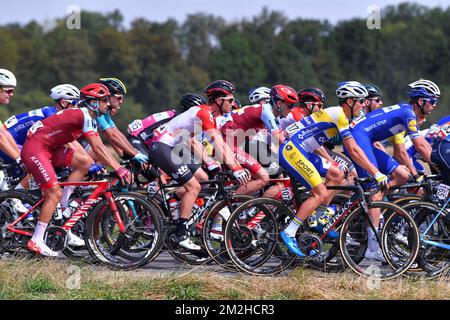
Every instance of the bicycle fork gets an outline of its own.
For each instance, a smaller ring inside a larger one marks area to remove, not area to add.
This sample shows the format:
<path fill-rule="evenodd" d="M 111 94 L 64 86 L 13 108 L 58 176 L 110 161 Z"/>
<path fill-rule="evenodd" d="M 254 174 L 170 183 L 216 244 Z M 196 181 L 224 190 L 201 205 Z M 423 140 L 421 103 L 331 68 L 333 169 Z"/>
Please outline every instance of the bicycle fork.
<path fill-rule="evenodd" d="M 435 217 L 434 217 L 432 221 L 428 226 L 425 231 L 420 237 L 420 241 L 421 241 L 427 244 L 442 248 L 449 250 L 450 250 L 450 245 L 437 242 L 429 240 L 425 240 L 425 236 L 426 236 L 428 232 L 440 216 L 444 214 L 443 213 L 446 208 L 450 202 L 450 197 L 445 204 Z"/>

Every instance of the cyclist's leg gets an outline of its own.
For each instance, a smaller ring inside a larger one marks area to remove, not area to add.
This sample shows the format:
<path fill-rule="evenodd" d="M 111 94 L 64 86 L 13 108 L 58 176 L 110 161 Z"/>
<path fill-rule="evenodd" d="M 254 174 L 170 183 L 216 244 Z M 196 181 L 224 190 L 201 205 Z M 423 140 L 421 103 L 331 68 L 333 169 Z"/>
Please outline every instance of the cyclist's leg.
<path fill-rule="evenodd" d="M 303 221 L 311 215 L 315 209 L 317 209 L 321 204 L 326 202 L 328 196 L 328 192 L 317 169 L 309 159 L 312 156 L 297 144 L 294 144 L 292 140 L 287 143 L 284 143 L 280 148 L 280 163 L 287 172 L 293 176 L 299 182 L 308 189 L 311 190 L 311 195 L 300 207 L 297 211 L 297 218 Z M 317 161 L 317 155 L 312 155 L 313 161 Z"/>
<path fill-rule="evenodd" d="M 179 208 L 180 216 L 176 233 L 180 245 L 189 249 L 199 250 L 200 247 L 192 243 L 188 237 L 187 226 L 187 222 L 191 214 L 192 209 L 200 191 L 201 187 L 199 183 L 187 165 L 182 163 L 182 160 L 176 152 L 173 152 L 173 148 L 163 143 L 155 142 L 149 150 L 149 157 L 151 161 L 168 174 L 182 186 L 184 187 L 185 191 L 180 198 L 181 199 Z"/>
<path fill-rule="evenodd" d="M 44 242 L 44 237 L 45 231 L 61 198 L 62 192 L 57 180 L 56 174 L 51 162 L 52 152 L 37 144 L 30 140 L 28 143 L 26 142 L 22 150 L 21 155 L 22 160 L 30 173 L 32 174 L 38 184 L 39 184 L 45 199 L 40 209 L 39 220 L 37 224 L 32 238 L 28 244 L 28 248 L 35 252 L 50 256 L 57 256 L 58 254 L 47 247 Z"/>

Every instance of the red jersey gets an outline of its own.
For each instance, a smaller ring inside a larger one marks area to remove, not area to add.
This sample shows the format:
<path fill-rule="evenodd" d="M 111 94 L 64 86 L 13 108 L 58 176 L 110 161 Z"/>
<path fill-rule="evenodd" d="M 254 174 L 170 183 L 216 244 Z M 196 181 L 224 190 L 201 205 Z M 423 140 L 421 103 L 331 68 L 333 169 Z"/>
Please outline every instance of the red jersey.
<path fill-rule="evenodd" d="M 261 105 L 257 104 L 243 107 L 234 111 L 229 115 L 224 115 L 225 121 L 218 119 L 216 123 L 224 123 L 220 130 L 225 134 L 227 134 L 227 130 L 241 130 L 246 131 L 250 129 L 260 129 L 267 128 L 270 132 L 279 131 L 279 127 L 277 123 L 274 115 L 272 111 L 272 107 L 268 104 Z"/>
<path fill-rule="evenodd" d="M 54 150 L 67 143 L 74 141 L 82 136 L 86 137 L 87 136 L 98 135 L 96 122 L 89 114 L 88 109 L 84 108 L 72 108 L 68 109 L 62 110 L 52 116 L 37 122 L 28 130 L 28 140 L 35 139 L 47 146 L 49 150 Z"/>

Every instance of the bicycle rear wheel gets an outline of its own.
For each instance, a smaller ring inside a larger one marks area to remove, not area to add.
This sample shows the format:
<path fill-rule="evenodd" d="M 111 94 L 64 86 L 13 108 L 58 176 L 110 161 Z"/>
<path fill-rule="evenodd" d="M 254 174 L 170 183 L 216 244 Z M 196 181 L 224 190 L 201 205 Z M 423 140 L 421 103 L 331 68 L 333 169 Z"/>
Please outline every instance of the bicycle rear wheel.
<path fill-rule="evenodd" d="M 163 225 L 160 216 L 150 203 L 139 197 L 137 197 L 132 194 L 122 193 L 113 196 L 120 215 L 126 228 L 124 233 L 120 232 L 113 213 L 109 207 L 107 200 L 100 201 L 88 215 L 86 221 L 85 241 L 89 252 L 96 260 L 112 268 L 122 270 L 129 270 L 138 268 L 146 264 L 154 258 L 160 251 L 162 244 L 162 239 Z"/>
<path fill-rule="evenodd" d="M 290 266 L 296 257 L 292 255 L 279 237 L 279 225 L 285 221 L 293 214 L 290 209 L 280 202 L 272 199 L 264 198 L 260 198 L 247 201 L 240 205 L 231 215 L 225 229 L 225 245 L 230 258 L 239 269 L 247 273 L 255 275 L 266 275 L 280 273 Z M 258 216 L 258 224 L 255 225 L 253 218 Z"/>

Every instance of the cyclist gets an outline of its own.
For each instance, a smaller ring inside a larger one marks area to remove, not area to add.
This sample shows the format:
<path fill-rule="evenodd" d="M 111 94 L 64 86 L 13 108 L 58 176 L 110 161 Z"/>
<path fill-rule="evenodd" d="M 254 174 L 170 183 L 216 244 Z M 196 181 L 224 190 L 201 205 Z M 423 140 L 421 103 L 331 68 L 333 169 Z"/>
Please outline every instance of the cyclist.
<path fill-rule="evenodd" d="M 299 108 L 302 108 L 301 114 L 306 117 L 323 109 L 326 99 L 324 92 L 319 88 L 311 87 L 298 91 L 299 103 Z M 328 148 L 327 143 L 323 143 L 323 151 L 319 147 L 316 152 L 321 152 L 321 156 L 345 172 L 349 172 L 347 180 L 352 181 L 357 175 L 353 162 L 345 156 Z M 309 222 L 310 226 L 317 225 L 316 215 L 312 215 Z M 330 236 L 334 237 L 338 236 L 337 232 L 331 231 Z M 338 190 L 330 192 L 331 194 L 335 194 Z M 341 141 L 340 134 L 336 136 Z M 323 152 L 325 149 L 326 153 Z"/>
<path fill-rule="evenodd" d="M 270 93 L 271 89 L 267 87 L 258 87 L 251 90 L 250 89 L 249 96 L 249 100 L 252 105 L 256 104 L 260 104 L 262 105 L 270 102 Z"/>
<path fill-rule="evenodd" d="M 374 84 L 366 84 L 364 85 L 368 93 L 367 99 L 366 100 L 366 104 L 364 107 L 364 113 L 362 114 L 366 114 L 380 108 L 381 107 L 383 103 L 382 98 L 382 91 Z"/>
<path fill-rule="evenodd" d="M 112 156 L 101 140 L 97 132 L 95 119 L 101 114 L 105 114 L 108 106 L 109 91 L 103 84 L 95 83 L 86 86 L 81 89 L 79 108 L 72 108 L 63 110 L 41 121 L 36 122 L 28 131 L 28 136 L 21 152 L 22 159 L 26 167 L 38 183 L 43 193 L 45 199 L 42 205 L 38 221 L 33 236 L 26 246 L 30 251 L 47 256 L 58 256 L 58 253 L 50 249 L 45 243 L 44 234 L 53 213 L 61 199 L 62 193 L 53 166 L 69 166 L 76 167 L 69 176 L 68 181 L 78 181 L 83 179 L 90 167 L 77 167 L 73 162 L 75 161 L 74 150 L 66 147 L 67 143 L 71 142 L 83 135 L 91 146 L 94 153 L 101 161 L 111 166 L 116 172 L 120 179 L 130 182 L 132 178 L 131 173 L 120 165 Z"/>
<path fill-rule="evenodd" d="M 349 151 L 351 158 L 372 174 L 379 184 L 387 184 L 387 177 L 378 170 L 373 164 L 369 162 L 364 152 L 356 143 L 349 128 L 349 119 L 359 116 L 367 95 L 367 90 L 358 81 L 340 83 L 336 91 L 339 101 L 339 105 L 321 110 L 308 116 L 288 127 L 285 131 L 289 138 L 281 145 L 279 150 L 280 164 L 298 181 L 311 191 L 311 195 L 299 208 L 296 215 L 280 235 L 290 251 L 301 257 L 306 256 L 299 248 L 295 236 L 298 229 L 311 214 L 322 205 L 328 206 L 332 196 L 327 190 L 326 185 L 322 182 L 322 177 L 326 177 L 328 186 L 341 184 L 344 178 L 343 172 L 336 167 L 331 165 L 330 161 L 314 153 L 326 141 L 338 134 L 342 136 L 344 145 Z"/>
<path fill-rule="evenodd" d="M 43 106 L 42 108 L 9 117 L 4 123 L 4 126 L 11 135 L 20 150 L 26 139 L 28 129 L 36 122 L 44 119 L 54 114 L 59 111 L 67 108 L 76 106 L 79 98 L 79 89 L 70 84 L 61 84 L 51 89 L 50 97 L 55 101 L 54 106 Z M 0 150 L 0 159 L 5 163 L 11 163 L 13 160 Z"/>
<path fill-rule="evenodd" d="M 78 88 L 70 84 L 62 84 L 56 86 L 51 89 L 50 96 L 55 102 L 54 106 L 45 106 L 39 109 L 17 115 L 13 115 L 5 121 L 4 126 L 14 139 L 17 146 L 21 149 L 26 139 L 28 129 L 36 122 L 44 119 L 52 115 L 61 110 L 68 108 L 75 107 L 80 97 Z M 75 164 L 86 163 L 84 164 L 89 165 L 93 162 L 89 155 L 83 150 L 82 146 L 77 143 L 73 143 L 70 147 L 78 150 L 75 154 L 76 159 Z M 61 204 L 63 208 L 67 207 L 68 198 L 73 189 L 72 187 L 65 187 L 64 195 L 62 198 Z M 0 159 L 5 163 L 10 163 L 14 161 L 4 153 L 0 151 Z M 28 179 L 26 177 L 16 188 L 28 188 Z"/>
<path fill-rule="evenodd" d="M 133 147 L 121 131 L 116 126 L 112 118 L 120 109 L 124 101 L 124 98 L 127 93 L 127 90 L 124 84 L 118 78 L 100 78 L 100 83 L 107 87 L 110 93 L 108 112 L 104 115 L 100 115 L 97 120 L 97 123 L 100 130 L 104 134 L 115 150 L 122 158 L 131 158 L 139 164 L 144 164 L 148 162 L 148 157 L 135 149 Z"/>
<path fill-rule="evenodd" d="M 154 130 L 151 147 L 149 151 L 149 156 L 150 160 L 166 173 L 168 174 L 182 186 L 180 196 L 180 201 L 178 226 L 174 238 L 182 247 L 192 250 L 199 250 L 201 247 L 192 242 L 188 235 L 187 228 L 187 223 L 196 199 L 200 191 L 200 185 L 197 178 L 201 179 L 207 174 L 194 163 L 190 163 L 190 155 L 181 157 L 179 153 L 181 143 L 187 141 L 196 136 L 206 132 L 206 134 L 212 142 L 218 155 L 233 172 L 234 176 L 241 184 L 246 184 L 250 177 L 248 173 L 235 159 L 229 147 L 225 144 L 221 135 L 217 129 L 216 124 L 211 113 L 210 105 L 202 104 L 190 108 Z"/>
<path fill-rule="evenodd" d="M 276 116 L 286 117 L 289 113 L 291 108 L 298 102 L 297 93 L 291 88 L 284 85 L 277 85 L 272 88 L 270 94 L 270 103 L 250 105 L 234 111 L 228 114 L 227 104 L 232 103 L 233 99 L 234 86 L 230 83 L 223 80 L 219 80 L 210 84 L 204 91 L 208 98 L 208 102 L 212 107 L 213 115 L 217 120 L 218 126 L 234 152 L 237 159 L 251 172 L 253 179 L 246 185 L 239 188 L 235 193 L 244 194 L 252 194 L 256 191 L 264 187 L 269 181 L 269 174 L 254 157 L 240 149 L 239 144 L 239 138 L 244 143 L 256 135 L 259 130 L 264 129 L 270 131 L 273 142 L 278 143 L 284 140 L 283 130 L 277 125 Z M 263 194 L 268 197 L 273 197 L 280 191 L 275 188 L 271 188 Z M 223 93 L 228 87 L 229 91 Z"/>
<path fill-rule="evenodd" d="M 391 106 L 378 109 L 371 112 L 360 118 L 352 123 L 352 134 L 356 141 L 365 151 L 371 163 L 377 167 L 383 173 L 389 175 L 392 179 L 389 185 L 399 185 L 403 184 L 408 180 L 409 172 L 387 153 L 373 146 L 374 142 L 384 140 L 404 132 L 409 135 L 415 148 L 423 157 L 425 161 L 430 162 L 431 148 L 430 144 L 419 134 L 417 123 L 423 122 L 433 109 L 436 107 L 440 93 L 439 87 L 433 82 L 428 80 L 421 79 L 409 84 L 408 94 L 410 98 L 410 103 L 401 103 Z M 383 261 L 384 259 L 373 232 L 369 227 L 369 239 L 368 248 L 366 252 L 366 257 L 371 257 Z M 371 214 L 374 226 L 378 229 L 380 216 L 379 211 L 375 210 L 370 212 Z M 368 174 L 366 170 L 355 164 L 359 177 L 366 177 Z M 381 192 L 373 197 L 374 200 L 379 200 L 382 196 Z M 421 177 L 416 175 L 416 181 L 420 181 Z M 405 162 L 410 162 L 407 154 Z M 410 165 L 414 173 L 415 169 Z"/>
<path fill-rule="evenodd" d="M 153 136 L 153 131 L 158 127 L 169 121 L 179 113 L 173 109 L 151 115 L 145 119 L 133 121 L 128 127 L 128 139 L 134 148 L 148 157 L 148 149 L 151 145 Z M 180 113 L 184 112 L 194 106 L 199 106 L 207 103 L 206 99 L 200 95 L 192 93 L 187 93 L 182 96 L 179 106 Z M 188 146 L 192 146 L 199 155 L 204 154 L 201 152 L 202 144 L 196 139 L 190 139 L 186 142 Z M 145 177 L 150 181 L 156 178 L 158 174 L 155 170 L 151 170 L 151 174 Z M 207 177 L 206 175 L 202 177 L 197 176 L 198 179 L 206 181 Z M 194 172 L 198 169 L 191 167 L 192 171 Z M 186 147 L 183 151 L 189 152 Z M 204 163 L 208 164 L 209 159 Z M 216 169 L 219 166 L 215 165 Z"/>
<path fill-rule="evenodd" d="M 15 88 L 17 84 L 16 78 L 12 72 L 8 70 L 4 69 L 0 69 L 0 105 L 5 105 L 9 104 L 10 100 L 14 93 Z M 8 131 L 2 124 L 0 120 L 0 150 L 4 152 L 10 159 L 14 159 L 17 163 L 21 163 L 20 156 L 20 151 L 14 141 L 14 139 Z"/>
<path fill-rule="evenodd" d="M 432 140 L 432 148 L 431 159 L 433 163 L 437 165 L 442 175 L 445 184 L 450 185 L 450 117 L 448 116 L 440 120 L 437 125 L 430 129 L 429 133 L 427 135 L 428 139 Z"/>

